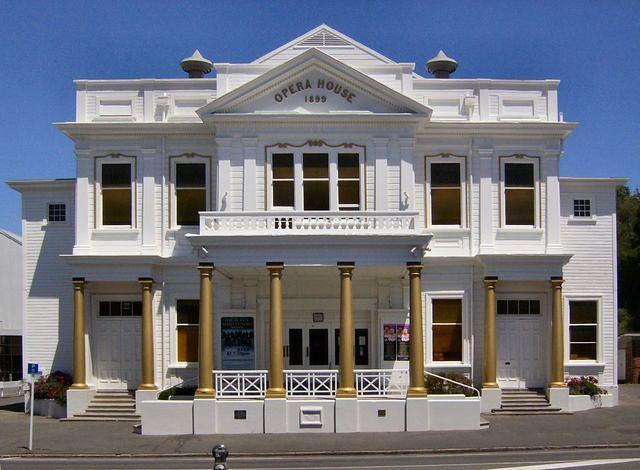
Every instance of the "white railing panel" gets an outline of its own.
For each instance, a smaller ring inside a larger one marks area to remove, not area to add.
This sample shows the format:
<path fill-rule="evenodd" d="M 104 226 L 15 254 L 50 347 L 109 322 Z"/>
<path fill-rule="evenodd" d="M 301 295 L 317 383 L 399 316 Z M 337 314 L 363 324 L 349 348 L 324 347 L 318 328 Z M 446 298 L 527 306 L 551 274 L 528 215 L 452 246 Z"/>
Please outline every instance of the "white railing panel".
<path fill-rule="evenodd" d="M 336 396 L 338 371 L 336 370 L 289 370 L 285 372 L 285 380 L 287 397 L 315 397 L 332 398 Z"/>
<path fill-rule="evenodd" d="M 216 395 L 216 398 L 255 398 L 257 399 L 264 398 L 267 386 L 267 370 L 226 370 L 224 371 L 214 371 Z"/>
<path fill-rule="evenodd" d="M 418 212 L 410 211 L 393 212 L 387 211 L 363 211 L 309 212 L 275 211 L 249 212 L 200 212 L 200 235 L 254 235 L 277 234 L 406 234 L 416 229 Z"/>
<path fill-rule="evenodd" d="M 364 370 L 355 370 L 356 386 L 357 397 L 377 397 L 400 398 L 406 397 L 409 381 L 409 374 L 407 369 L 366 369 Z"/>

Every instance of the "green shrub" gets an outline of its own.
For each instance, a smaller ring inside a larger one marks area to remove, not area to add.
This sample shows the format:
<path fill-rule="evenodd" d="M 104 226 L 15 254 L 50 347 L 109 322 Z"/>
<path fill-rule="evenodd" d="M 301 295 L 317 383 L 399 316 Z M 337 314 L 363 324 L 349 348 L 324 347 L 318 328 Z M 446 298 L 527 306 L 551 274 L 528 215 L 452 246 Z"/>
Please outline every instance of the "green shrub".
<path fill-rule="evenodd" d="M 56 371 L 46 376 L 42 376 L 35 382 L 34 393 L 34 399 L 53 399 L 62 406 L 66 405 L 66 392 L 73 382 L 72 377 L 67 373 L 60 371 Z"/>
<path fill-rule="evenodd" d="M 194 396 L 197 389 L 197 386 L 183 386 L 178 385 L 162 391 L 158 396 L 158 400 L 169 400 L 171 396 Z"/>
<path fill-rule="evenodd" d="M 463 394 L 466 396 L 474 396 L 477 394 L 472 390 L 427 374 L 425 374 L 425 384 L 428 394 Z M 463 375 L 455 373 L 442 373 L 438 375 L 446 378 L 470 386 L 474 385 L 470 379 Z"/>
<path fill-rule="evenodd" d="M 580 377 L 574 377 L 567 381 L 566 384 L 569 389 L 570 395 L 588 395 L 592 397 L 607 393 L 606 391 L 598 386 L 598 379 L 593 376 L 582 376 Z"/>

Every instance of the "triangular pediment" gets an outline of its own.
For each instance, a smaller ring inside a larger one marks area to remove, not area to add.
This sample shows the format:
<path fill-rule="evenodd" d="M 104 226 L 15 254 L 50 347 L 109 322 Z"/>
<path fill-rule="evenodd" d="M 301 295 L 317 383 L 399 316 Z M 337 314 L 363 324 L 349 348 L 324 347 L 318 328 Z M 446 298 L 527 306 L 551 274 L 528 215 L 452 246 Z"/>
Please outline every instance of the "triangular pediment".
<path fill-rule="evenodd" d="M 253 61 L 254 64 L 279 64 L 287 61 L 311 48 L 316 48 L 327 54 L 347 63 L 365 65 L 395 64 L 396 62 L 360 43 L 354 39 L 322 23 L 317 27 L 309 31 L 276 49 Z"/>
<path fill-rule="evenodd" d="M 409 115 L 428 118 L 431 114 L 430 108 L 394 90 L 372 78 L 316 49 L 312 48 L 300 55 L 266 72 L 258 77 L 222 96 L 197 111 L 204 121 L 216 115 L 257 115 L 261 114 L 282 115 L 362 114 Z"/>

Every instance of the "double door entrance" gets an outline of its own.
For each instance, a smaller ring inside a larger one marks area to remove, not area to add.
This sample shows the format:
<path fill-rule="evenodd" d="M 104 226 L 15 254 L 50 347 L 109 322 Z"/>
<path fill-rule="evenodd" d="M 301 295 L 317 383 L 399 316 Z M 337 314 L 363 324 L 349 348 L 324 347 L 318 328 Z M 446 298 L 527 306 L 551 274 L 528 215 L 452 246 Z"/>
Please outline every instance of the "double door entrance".
<path fill-rule="evenodd" d="M 285 331 L 285 360 L 288 369 L 330 369 L 337 368 L 339 361 L 340 330 L 338 325 L 332 323 L 322 324 L 298 324 L 286 324 Z M 354 329 L 355 361 L 356 367 L 369 367 L 369 328 L 357 324 Z"/>

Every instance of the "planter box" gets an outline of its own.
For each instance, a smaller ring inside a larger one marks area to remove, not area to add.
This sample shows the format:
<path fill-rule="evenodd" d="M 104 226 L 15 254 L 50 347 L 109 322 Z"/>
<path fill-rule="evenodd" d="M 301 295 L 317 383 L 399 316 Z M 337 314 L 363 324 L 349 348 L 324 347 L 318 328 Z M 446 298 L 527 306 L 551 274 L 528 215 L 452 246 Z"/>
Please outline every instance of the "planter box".
<path fill-rule="evenodd" d="M 615 402 L 613 395 L 599 395 L 592 397 L 588 395 L 569 395 L 569 411 L 575 412 L 588 410 L 596 408 L 607 407 L 613 407 Z"/>
<path fill-rule="evenodd" d="M 59 419 L 60 418 L 65 418 L 67 414 L 66 411 L 66 406 L 58 404 L 54 399 L 35 399 L 34 402 L 34 414 L 36 415 Z"/>
<path fill-rule="evenodd" d="M 466 397 L 461 394 L 453 394 L 449 395 L 428 395 L 429 416 L 429 430 L 471 430 L 480 429 L 481 398 L 477 397 Z"/>

